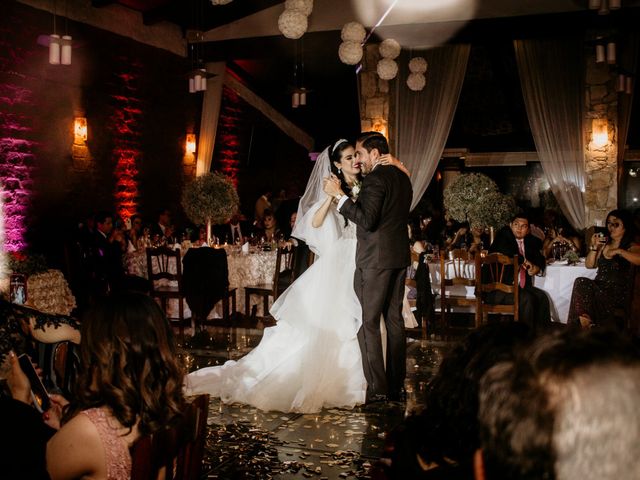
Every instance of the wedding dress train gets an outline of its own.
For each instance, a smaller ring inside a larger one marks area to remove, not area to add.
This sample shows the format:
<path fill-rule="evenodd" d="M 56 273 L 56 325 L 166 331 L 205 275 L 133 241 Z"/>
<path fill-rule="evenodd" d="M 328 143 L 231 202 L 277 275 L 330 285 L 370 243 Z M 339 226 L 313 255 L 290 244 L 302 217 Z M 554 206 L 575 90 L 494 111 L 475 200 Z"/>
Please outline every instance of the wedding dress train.
<path fill-rule="evenodd" d="M 221 366 L 204 368 L 188 375 L 185 387 L 187 394 L 208 393 L 228 403 L 237 402 L 252 405 L 261 409 L 288 412 L 314 413 L 323 408 L 340 407 L 350 408 L 365 402 L 366 383 L 357 336 L 361 323 L 361 307 L 353 289 L 353 282 L 355 267 L 356 229 L 354 223 L 345 224 L 345 219 L 332 208 L 319 229 L 307 229 L 306 241 L 319 256 L 310 268 L 297 279 L 277 300 L 270 311 L 277 323 L 274 327 L 266 328 L 260 344 L 246 356 L 237 361 L 229 361 Z M 314 213 L 322 202 L 318 202 L 300 221 L 310 223 Z"/>

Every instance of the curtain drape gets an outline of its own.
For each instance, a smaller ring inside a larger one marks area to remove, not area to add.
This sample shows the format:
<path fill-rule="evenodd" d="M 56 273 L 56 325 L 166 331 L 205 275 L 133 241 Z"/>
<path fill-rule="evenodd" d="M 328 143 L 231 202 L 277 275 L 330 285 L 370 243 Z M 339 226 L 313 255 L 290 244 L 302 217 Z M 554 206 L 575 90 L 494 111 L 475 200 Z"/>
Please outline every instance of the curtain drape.
<path fill-rule="evenodd" d="M 537 152 L 546 177 L 564 215 L 575 228 L 580 230 L 586 227 L 586 216 L 584 195 L 585 185 L 585 168 L 583 135 L 584 69 L 583 65 L 584 51 L 584 43 L 582 37 L 570 38 L 565 37 L 556 39 L 531 39 L 514 41 L 515 52 L 527 114 Z"/>
<path fill-rule="evenodd" d="M 623 162 L 631 117 L 634 94 L 633 96 L 633 88 L 631 94 L 619 95 L 618 100 L 618 163 Z M 636 32 L 630 32 L 626 40 L 626 47 L 622 52 L 620 64 L 626 71 L 633 72 L 634 76 L 636 71 L 638 58 L 638 53 L 640 38 L 640 34 Z"/>
<path fill-rule="evenodd" d="M 204 175 L 210 171 L 212 162 L 219 115 L 221 107 L 222 91 L 226 66 L 224 61 L 206 64 L 207 72 L 217 75 L 207 80 L 207 89 L 204 93 L 197 153 L 196 176 Z"/>
<path fill-rule="evenodd" d="M 412 173 L 413 199 L 411 209 L 415 207 L 429 185 L 443 152 L 456 109 L 466 70 L 471 45 L 461 44 L 440 47 L 412 56 L 424 56 L 428 63 L 427 84 L 421 92 L 415 92 L 409 89 L 406 83 L 406 79 L 409 73 L 406 66 L 411 56 L 405 52 L 398 61 L 401 66 L 396 83 L 396 109 L 394 126 L 396 154 Z"/>

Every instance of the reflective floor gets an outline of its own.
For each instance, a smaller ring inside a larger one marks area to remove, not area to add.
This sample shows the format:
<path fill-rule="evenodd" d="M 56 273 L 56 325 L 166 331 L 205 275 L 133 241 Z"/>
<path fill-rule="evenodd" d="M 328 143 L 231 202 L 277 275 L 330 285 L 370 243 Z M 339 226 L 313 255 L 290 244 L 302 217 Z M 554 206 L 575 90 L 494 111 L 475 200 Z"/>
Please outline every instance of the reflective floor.
<path fill-rule="evenodd" d="M 296 479 L 311 478 L 324 479 L 369 478 L 369 469 L 381 454 L 386 433 L 399 424 L 407 413 L 421 404 L 426 385 L 447 350 L 451 348 L 450 343 L 408 338 L 406 390 L 408 402 L 385 404 L 375 410 L 359 408 L 352 410 L 332 409 L 309 415 L 275 412 L 264 412 L 246 405 L 225 405 L 218 399 L 212 399 L 209 414 L 209 430 L 204 464 L 205 478 L 216 479 Z M 221 364 L 230 359 L 237 359 L 247 353 L 261 340 L 263 325 L 259 323 L 250 328 L 228 327 L 209 327 L 193 336 L 186 335 L 182 348 L 182 360 L 190 371 L 207 366 Z"/>

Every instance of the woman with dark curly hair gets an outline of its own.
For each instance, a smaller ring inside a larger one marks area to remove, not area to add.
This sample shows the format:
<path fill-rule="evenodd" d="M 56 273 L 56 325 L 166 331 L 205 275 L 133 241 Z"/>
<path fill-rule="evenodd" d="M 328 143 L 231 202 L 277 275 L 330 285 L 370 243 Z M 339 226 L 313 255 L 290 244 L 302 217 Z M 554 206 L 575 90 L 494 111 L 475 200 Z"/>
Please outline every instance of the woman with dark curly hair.
<path fill-rule="evenodd" d="M 586 268 L 597 268 L 595 280 L 582 277 L 576 279 L 573 288 L 568 319 L 569 325 L 578 325 L 584 328 L 594 325 L 623 327 L 614 317 L 615 309 L 624 308 L 628 301 L 634 279 L 634 266 L 640 266 L 640 246 L 634 240 L 634 226 L 631 214 L 623 210 L 614 210 L 608 213 L 605 222 L 608 234 L 593 235 L 585 262 Z"/>
<path fill-rule="evenodd" d="M 151 298 L 140 294 L 123 294 L 109 298 L 88 313 L 81 326 L 81 369 L 75 402 L 64 408 L 63 425 L 47 444 L 47 469 L 52 480 L 84 478 L 105 479 L 129 479 L 131 474 L 131 458 L 129 449 L 140 436 L 154 432 L 172 424 L 180 417 L 184 404 L 182 391 L 183 373 L 178 361 L 173 335 L 161 310 Z M 54 408 L 47 413 L 54 417 L 54 411 L 61 411 L 66 401 L 61 397 L 53 395 Z"/>

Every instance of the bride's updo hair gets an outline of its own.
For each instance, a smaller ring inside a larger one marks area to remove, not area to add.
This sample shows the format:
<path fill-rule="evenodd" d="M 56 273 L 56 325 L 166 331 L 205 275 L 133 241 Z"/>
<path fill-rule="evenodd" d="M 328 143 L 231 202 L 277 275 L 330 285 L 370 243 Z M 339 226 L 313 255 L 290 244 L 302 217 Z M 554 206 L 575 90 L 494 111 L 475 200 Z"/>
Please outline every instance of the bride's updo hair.
<path fill-rule="evenodd" d="M 330 163 L 331 173 L 340 179 L 341 184 L 341 188 L 344 193 L 350 196 L 351 194 L 351 187 L 347 183 L 345 179 L 344 174 L 336 167 L 335 162 L 341 162 L 342 153 L 345 149 L 349 147 L 354 147 L 351 143 L 343 139 L 341 139 L 336 142 L 330 147 L 329 152 Z"/>

